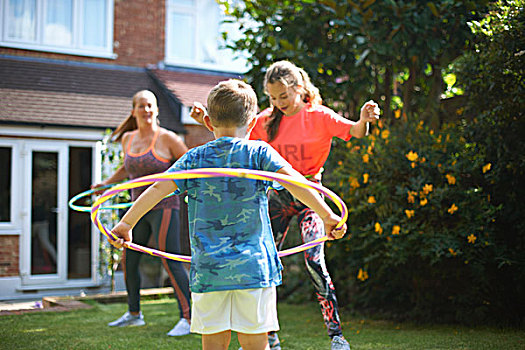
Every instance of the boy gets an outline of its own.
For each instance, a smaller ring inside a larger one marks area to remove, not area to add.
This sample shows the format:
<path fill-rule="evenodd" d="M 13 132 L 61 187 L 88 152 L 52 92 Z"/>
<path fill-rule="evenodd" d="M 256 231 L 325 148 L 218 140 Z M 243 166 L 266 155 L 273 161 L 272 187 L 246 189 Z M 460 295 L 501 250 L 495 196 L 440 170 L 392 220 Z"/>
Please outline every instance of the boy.
<path fill-rule="evenodd" d="M 190 288 L 192 292 L 192 304 L 191 331 L 202 334 L 203 350 L 228 349 L 232 330 L 237 332 L 239 341 L 244 350 L 269 350 L 267 332 L 279 330 L 276 306 L 276 286 L 282 284 L 281 265 L 271 231 L 266 191 L 272 182 L 237 178 L 189 179 L 158 182 L 147 189 L 113 229 L 114 234 L 122 238 L 112 244 L 118 247 L 131 239 L 131 229 L 142 216 L 159 201 L 173 191 L 188 191 L 188 215 L 192 257 L 190 276 Z M 249 85 L 239 80 L 229 80 L 220 83 L 213 88 L 208 97 L 208 114 L 204 118 L 204 125 L 214 133 L 216 139 L 202 146 L 192 149 L 179 159 L 168 171 L 177 171 L 198 168 L 218 167 L 255 169 L 302 177 L 272 148 L 265 142 L 246 140 L 255 123 L 257 100 L 255 93 Z M 346 231 L 346 225 L 340 230 L 333 230 L 341 218 L 335 215 L 316 191 L 282 183 L 285 188 L 320 215 L 331 238 L 341 238 Z"/>

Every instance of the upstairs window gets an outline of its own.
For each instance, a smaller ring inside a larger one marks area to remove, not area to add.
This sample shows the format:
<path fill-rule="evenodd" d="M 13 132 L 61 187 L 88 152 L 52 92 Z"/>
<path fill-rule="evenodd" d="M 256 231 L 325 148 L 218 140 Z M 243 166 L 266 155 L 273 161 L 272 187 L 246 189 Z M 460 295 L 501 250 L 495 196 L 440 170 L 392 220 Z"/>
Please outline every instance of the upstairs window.
<path fill-rule="evenodd" d="M 166 63 L 181 66 L 242 73 L 246 71 L 246 61 L 242 59 L 234 59 L 234 54 L 231 50 L 223 48 L 224 42 L 221 33 L 226 31 L 234 35 L 239 31 L 235 24 L 223 23 L 225 16 L 216 0 L 166 0 L 167 5 L 165 58 Z"/>
<path fill-rule="evenodd" d="M 0 0 L 0 13 L 2 20 L 0 45 L 7 47 L 79 55 L 110 58 L 114 58 L 112 45 L 113 37 L 113 0 Z"/>

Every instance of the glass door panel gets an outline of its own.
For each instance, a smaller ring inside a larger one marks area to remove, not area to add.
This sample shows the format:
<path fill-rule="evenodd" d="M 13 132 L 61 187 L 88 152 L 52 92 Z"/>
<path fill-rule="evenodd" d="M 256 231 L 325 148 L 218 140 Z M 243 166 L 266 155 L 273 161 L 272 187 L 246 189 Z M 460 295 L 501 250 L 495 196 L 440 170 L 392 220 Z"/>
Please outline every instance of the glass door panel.
<path fill-rule="evenodd" d="M 68 269 L 67 273 L 68 279 L 76 279 L 91 278 L 92 274 L 92 248 L 93 244 L 92 239 L 92 226 L 89 213 L 75 211 L 68 208 Z M 69 147 L 69 198 L 88 189 L 92 183 L 93 148 L 89 147 Z M 90 197 L 86 197 L 81 200 L 76 202 L 77 205 L 91 206 Z"/>
<path fill-rule="evenodd" d="M 58 216 L 57 190 L 58 186 L 58 152 L 33 151 L 32 154 L 32 168 L 31 181 L 32 185 L 31 194 L 31 265 L 31 275 L 52 274 L 57 274 L 57 232 L 58 224 L 57 220 Z"/>

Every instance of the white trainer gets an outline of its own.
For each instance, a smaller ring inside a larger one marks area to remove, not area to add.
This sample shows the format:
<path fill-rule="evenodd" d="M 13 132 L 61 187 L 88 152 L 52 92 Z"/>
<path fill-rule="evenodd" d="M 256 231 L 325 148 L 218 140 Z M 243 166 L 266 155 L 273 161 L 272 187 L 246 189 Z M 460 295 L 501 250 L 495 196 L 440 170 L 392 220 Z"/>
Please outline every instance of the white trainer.
<path fill-rule="evenodd" d="M 166 334 L 169 336 L 182 336 L 190 334 L 190 325 L 187 319 L 183 318 L 179 320 L 179 322 Z"/>
<path fill-rule="evenodd" d="M 136 326 L 141 326 L 145 325 L 144 317 L 141 311 L 138 315 L 133 315 L 129 313 L 129 311 L 128 310 L 125 314 L 118 319 L 112 322 L 108 323 L 108 326 L 115 327 Z"/>
<path fill-rule="evenodd" d="M 350 350 L 350 346 L 349 344 L 344 337 L 340 336 L 334 336 L 332 339 L 331 346 L 331 350 Z"/>

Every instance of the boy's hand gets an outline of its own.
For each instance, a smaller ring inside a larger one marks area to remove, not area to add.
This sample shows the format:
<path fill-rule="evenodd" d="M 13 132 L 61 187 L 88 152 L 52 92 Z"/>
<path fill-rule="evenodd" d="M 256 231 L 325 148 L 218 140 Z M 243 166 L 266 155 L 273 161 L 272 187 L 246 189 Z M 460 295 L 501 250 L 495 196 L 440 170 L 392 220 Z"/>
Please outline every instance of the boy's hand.
<path fill-rule="evenodd" d="M 126 242 L 131 242 L 132 238 L 132 233 L 131 226 L 123 221 L 119 221 L 115 227 L 111 230 L 119 239 L 113 241 L 108 238 L 108 240 L 114 247 L 119 248 L 119 249 L 123 247 L 125 241 Z"/>
<path fill-rule="evenodd" d="M 366 122 L 373 122 L 379 119 L 380 111 L 380 109 L 377 103 L 372 100 L 370 100 L 363 105 L 361 109 L 360 116 L 360 120 L 362 120 Z"/>
<path fill-rule="evenodd" d="M 334 214 L 332 214 L 322 219 L 323 220 L 326 234 L 329 238 L 329 240 L 339 239 L 343 237 L 344 237 L 345 234 L 347 229 L 346 222 L 340 229 L 336 229 L 337 224 L 341 221 L 340 217 Z"/>
<path fill-rule="evenodd" d="M 191 117 L 196 121 L 201 124 L 204 124 L 203 119 L 204 117 L 207 113 L 206 108 L 200 103 L 195 101 L 193 106 L 190 112 L 190 117 Z"/>

